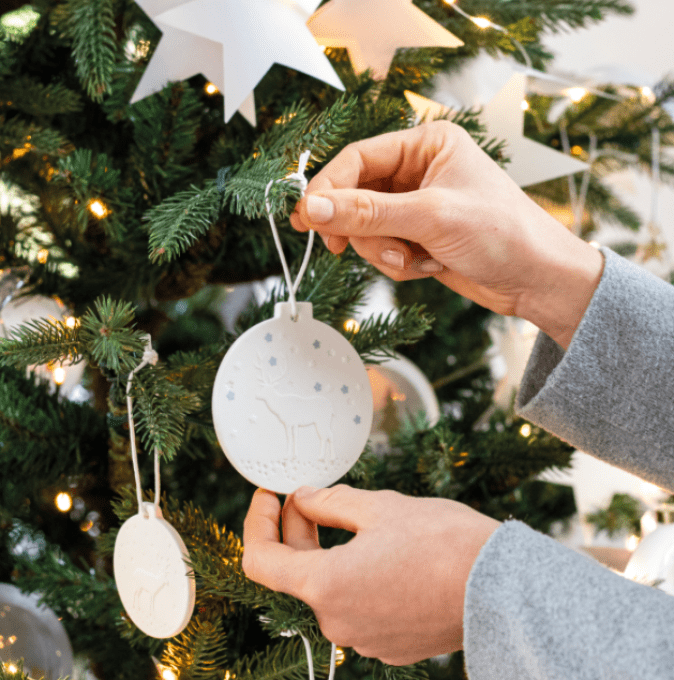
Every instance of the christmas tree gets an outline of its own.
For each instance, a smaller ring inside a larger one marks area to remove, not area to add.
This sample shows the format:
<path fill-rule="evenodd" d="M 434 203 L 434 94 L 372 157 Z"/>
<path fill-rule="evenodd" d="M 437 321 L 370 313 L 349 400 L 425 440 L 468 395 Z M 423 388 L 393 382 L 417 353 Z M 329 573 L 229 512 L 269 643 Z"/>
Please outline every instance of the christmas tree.
<path fill-rule="evenodd" d="M 226 28 L 239 35 L 238 54 L 225 57 L 247 75 L 234 91 L 234 70 L 225 68 L 223 97 L 221 52 L 197 12 L 183 28 L 178 10 L 188 3 L 115 0 L 0 1 L 0 178 L 4 189 L 0 223 L 2 318 L 7 330 L 10 309 L 24 301 L 33 310 L 28 322 L 12 327 L 0 346 L 0 458 L 3 470 L 0 509 L 0 580 L 36 594 L 61 618 L 76 654 L 96 678 L 258 678 L 306 678 L 309 669 L 300 633 L 310 641 L 317 675 L 326 676 L 330 648 L 308 606 L 249 581 L 240 569 L 242 521 L 254 488 L 225 459 L 214 432 L 210 402 L 218 365 L 239 335 L 273 314 L 274 303 L 288 297 L 284 282 L 268 287 L 266 299 L 237 303 L 254 282 L 281 275 L 281 265 L 269 225 L 268 209 L 276 218 L 286 256 L 299 268 L 307 238 L 289 227 L 288 217 L 301 193 L 296 183 L 284 180 L 308 149 L 308 178 L 350 142 L 418 124 L 408 93 L 432 97 L 436 75 L 455 72 L 482 51 L 544 71 L 551 59 L 541 40 L 546 32 L 583 27 L 612 13 L 630 14 L 625 0 L 530 0 L 514 3 L 497 0 L 415 0 L 416 10 L 455 39 L 453 46 L 405 38 L 400 25 L 380 27 L 392 31 L 392 64 L 332 43 L 308 57 L 304 69 L 273 62 L 251 78 L 248 63 L 261 62 L 249 23 Z M 375 365 L 398 351 L 418 365 L 435 388 L 443 415 L 435 425 L 414 414 L 398 420 L 388 399 L 387 421 L 401 423 L 384 454 L 367 449 L 343 480 L 357 487 L 455 499 L 501 520 L 514 516 L 545 532 L 575 511 L 568 489 L 536 480 L 543 469 L 568 466 L 572 448 L 492 403 L 494 383 L 486 356 L 490 313 L 429 279 L 395 285 L 396 310 L 353 323 L 378 272 L 350 251 L 336 258 L 317 243 L 296 299 L 313 303 L 314 317 L 340 331 L 367 364 Z M 531 197 L 549 207 L 572 208 L 574 229 L 589 238 L 600 217 L 636 230 L 640 221 L 601 181 L 607 173 L 634 163 L 652 168 L 652 130 L 671 145 L 674 125 L 662 107 L 673 91 L 665 82 L 650 98 L 633 88 L 607 87 L 572 103 L 554 120 L 548 114 L 556 99 L 540 95 L 529 98 L 525 136 L 590 163 L 580 186 L 566 176 L 528 186 Z M 196 585 L 196 603 L 187 628 L 169 640 L 143 635 L 124 612 L 112 573 L 112 554 L 120 525 L 138 512 L 131 458 L 126 392 L 129 375 L 141 362 L 148 333 L 160 361 L 135 373 L 131 390 L 139 439 L 141 478 L 151 488 L 154 449 L 161 451 L 162 512 L 188 548 Z M 394 668 L 340 649 L 340 678 L 461 678 L 465 674 L 460 653 L 446 663 Z M 478 109 L 443 112 L 442 116 L 466 128 L 486 153 L 508 169 L 510 146 L 487 129 Z M 317 3 L 260 2 L 269 12 L 292 12 L 299 37 Z M 286 55 L 294 43 L 269 21 L 260 21 L 264 41 Z M 196 2 L 234 21 L 253 0 Z M 20 666 L 3 665 L 0 677 L 27 678 Z M 322 532 L 326 547 L 349 539 L 342 532 Z M 200 48 L 189 52 L 179 40 L 192 29 Z M 55 314 L 48 305 L 57 297 L 68 311 Z M 166 59 L 165 78 L 159 77 L 154 60 Z M 674 165 L 659 164 L 663 178 L 674 175 Z M 76 389 L 59 385 L 76 371 Z M 390 0 L 392 5 L 409 11 L 405 0 Z"/>

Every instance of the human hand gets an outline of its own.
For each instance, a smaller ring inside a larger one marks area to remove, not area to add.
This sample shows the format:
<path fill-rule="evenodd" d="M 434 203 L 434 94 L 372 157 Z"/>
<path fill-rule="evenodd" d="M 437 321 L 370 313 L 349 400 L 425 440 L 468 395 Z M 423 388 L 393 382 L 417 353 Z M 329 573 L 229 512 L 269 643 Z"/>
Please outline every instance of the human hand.
<path fill-rule="evenodd" d="M 290 220 L 296 230 L 316 229 L 333 253 L 341 253 L 349 243 L 362 256 L 387 275 L 397 281 L 432 276 L 455 291 L 500 314 L 518 316 L 532 321 L 561 345 L 567 347 L 600 279 L 604 261 L 601 253 L 573 235 L 534 202 L 476 145 L 464 129 L 446 121 L 437 121 L 398 132 L 389 133 L 349 145 L 313 178 Z"/>
<path fill-rule="evenodd" d="M 254 495 L 244 525 L 244 549 L 242 567 L 248 577 L 274 590 L 290 594 L 302 600 L 314 610 L 323 634 L 333 643 L 352 648 L 362 656 L 378 658 L 391 665 L 404 665 L 462 648 L 463 637 L 463 612 L 466 582 L 477 554 L 500 523 L 466 506 L 450 500 L 408 497 L 392 491 L 365 491 L 338 484 L 332 488 L 316 490 L 305 486 L 286 499 L 282 513 L 283 544 L 279 539 L 280 503 L 275 494 L 260 489 Z M 348 543 L 325 550 L 319 546 L 317 525 L 343 528 L 356 534 Z"/>

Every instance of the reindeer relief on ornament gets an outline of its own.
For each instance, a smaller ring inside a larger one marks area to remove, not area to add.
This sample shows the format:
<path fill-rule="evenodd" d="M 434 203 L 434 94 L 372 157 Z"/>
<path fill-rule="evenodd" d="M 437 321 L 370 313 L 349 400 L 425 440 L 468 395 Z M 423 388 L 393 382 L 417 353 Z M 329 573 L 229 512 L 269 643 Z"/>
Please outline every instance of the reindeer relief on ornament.
<path fill-rule="evenodd" d="M 255 367 L 257 382 L 256 399 L 263 402 L 267 408 L 281 423 L 285 429 L 287 446 L 287 457 L 291 460 L 296 460 L 298 456 L 297 446 L 299 427 L 314 427 L 320 442 L 320 460 L 326 460 L 329 451 L 329 460 L 334 461 L 332 421 L 335 414 L 332 401 L 320 394 L 323 387 L 319 381 L 313 385 L 313 393 L 305 396 L 282 391 L 281 384 L 287 373 L 287 362 L 283 355 L 273 356 L 266 359 L 259 354 Z"/>

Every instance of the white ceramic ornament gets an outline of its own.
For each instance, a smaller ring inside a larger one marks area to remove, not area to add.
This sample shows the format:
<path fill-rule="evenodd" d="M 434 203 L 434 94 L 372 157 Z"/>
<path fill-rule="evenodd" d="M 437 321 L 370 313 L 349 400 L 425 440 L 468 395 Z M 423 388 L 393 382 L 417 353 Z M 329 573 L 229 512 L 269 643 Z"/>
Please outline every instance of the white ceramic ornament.
<path fill-rule="evenodd" d="M 294 321 L 290 303 L 276 303 L 274 317 L 251 328 L 237 339 L 225 356 L 215 379 L 212 403 L 215 430 L 225 454 L 237 471 L 254 484 L 277 493 L 290 494 L 303 485 L 325 487 L 335 482 L 347 472 L 359 458 L 369 436 L 373 414 L 372 394 L 366 370 L 356 350 L 337 330 L 313 318 L 311 302 L 296 302 L 297 313 Z"/>
<path fill-rule="evenodd" d="M 10 667 L 23 659 L 24 673 L 32 678 L 46 680 L 55 680 L 73 675 L 73 654 L 71 645 L 64 627 L 55 613 L 45 605 L 39 605 L 40 596 L 36 594 L 29 595 L 21 592 L 16 586 L 0 582 L 0 662 L 8 672 L 4 677 L 14 677 Z"/>
<path fill-rule="evenodd" d="M 670 595 L 674 595 L 674 524 L 660 524 L 654 531 L 643 538 L 632 554 L 624 572 L 624 576 L 632 580 L 647 584 L 657 583 L 657 587 Z"/>
<path fill-rule="evenodd" d="M 113 568 L 116 584 L 126 612 L 136 626 L 149 636 L 156 638 L 170 638 L 181 632 L 190 620 L 194 608 L 196 591 L 194 579 L 186 563 L 189 556 L 186 546 L 178 533 L 162 516 L 160 508 L 153 503 L 145 502 L 143 511 L 130 518 L 122 525 L 115 543 Z"/>

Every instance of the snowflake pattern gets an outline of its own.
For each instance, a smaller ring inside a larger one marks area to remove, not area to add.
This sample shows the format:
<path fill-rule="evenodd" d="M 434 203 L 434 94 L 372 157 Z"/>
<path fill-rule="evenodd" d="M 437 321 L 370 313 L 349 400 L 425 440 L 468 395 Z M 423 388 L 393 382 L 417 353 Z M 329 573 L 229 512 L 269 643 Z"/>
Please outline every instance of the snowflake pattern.
<path fill-rule="evenodd" d="M 276 366 L 277 365 L 277 361 L 276 357 L 271 357 L 269 360 L 269 364 L 272 366 Z"/>
<path fill-rule="evenodd" d="M 354 417 L 354 423 L 357 425 L 361 423 L 361 419 L 358 415 Z"/>
<path fill-rule="evenodd" d="M 349 390 L 348 387 L 349 386 L 343 385 L 341 389 L 341 391 L 343 394 L 347 394 Z"/>
<path fill-rule="evenodd" d="M 269 343 L 270 342 L 273 340 L 273 337 L 271 333 L 267 333 L 265 336 L 265 341 Z"/>
<path fill-rule="evenodd" d="M 322 390 L 322 386 L 318 381 L 314 386 L 314 388 L 316 392 L 320 392 Z"/>

